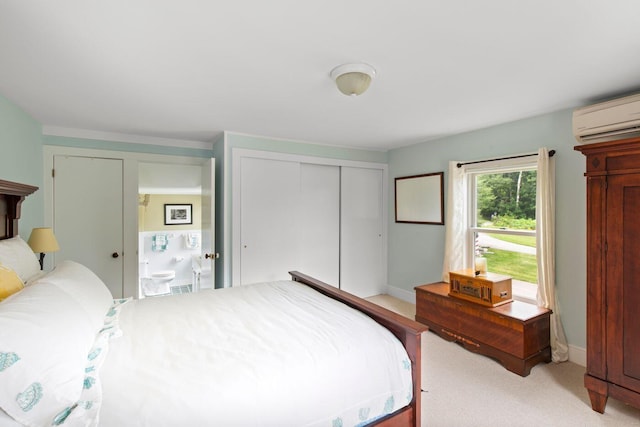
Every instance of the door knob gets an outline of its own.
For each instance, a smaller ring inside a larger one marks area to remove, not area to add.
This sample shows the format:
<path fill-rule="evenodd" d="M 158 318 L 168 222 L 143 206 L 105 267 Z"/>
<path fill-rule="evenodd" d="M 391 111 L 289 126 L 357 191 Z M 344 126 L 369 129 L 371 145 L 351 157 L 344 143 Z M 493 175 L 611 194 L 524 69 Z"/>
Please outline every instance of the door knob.
<path fill-rule="evenodd" d="M 212 254 L 208 253 L 205 254 L 205 259 L 218 259 L 220 255 L 219 254 L 219 253 Z"/>
<path fill-rule="evenodd" d="M 119 256 L 118 252 L 114 252 L 113 254 L 112 252 L 112 258 L 118 258 Z"/>

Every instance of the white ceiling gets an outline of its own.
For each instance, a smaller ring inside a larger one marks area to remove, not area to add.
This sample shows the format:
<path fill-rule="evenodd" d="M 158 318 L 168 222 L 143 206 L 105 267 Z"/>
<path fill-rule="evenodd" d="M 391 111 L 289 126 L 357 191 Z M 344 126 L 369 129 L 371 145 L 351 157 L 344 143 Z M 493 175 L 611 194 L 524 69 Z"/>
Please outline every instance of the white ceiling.
<path fill-rule="evenodd" d="M 224 130 L 293 140 L 384 150 L 553 111 L 580 106 L 640 89 L 640 0 L 267 0 L 0 0 L 0 92 L 45 126 L 195 141 L 211 141 Z M 367 93 L 357 98 L 339 94 L 328 74 L 341 63 L 361 61 L 374 65 L 378 73 Z"/>

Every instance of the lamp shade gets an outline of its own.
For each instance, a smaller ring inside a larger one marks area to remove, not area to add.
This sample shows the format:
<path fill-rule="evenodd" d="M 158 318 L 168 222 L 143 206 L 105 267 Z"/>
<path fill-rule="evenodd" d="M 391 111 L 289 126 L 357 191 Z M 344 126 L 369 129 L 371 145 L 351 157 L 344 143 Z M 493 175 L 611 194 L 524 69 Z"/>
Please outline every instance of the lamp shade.
<path fill-rule="evenodd" d="M 365 92 L 368 88 L 376 72 L 374 68 L 367 64 L 362 63 L 360 64 L 344 64 L 337 67 L 332 70 L 330 75 L 335 81 L 337 87 L 343 94 L 351 96 L 358 96 Z"/>
<path fill-rule="evenodd" d="M 60 249 L 57 241 L 51 227 L 42 227 L 40 228 L 34 228 L 32 231 L 28 241 L 28 244 L 34 252 L 38 253 L 55 252 Z"/>

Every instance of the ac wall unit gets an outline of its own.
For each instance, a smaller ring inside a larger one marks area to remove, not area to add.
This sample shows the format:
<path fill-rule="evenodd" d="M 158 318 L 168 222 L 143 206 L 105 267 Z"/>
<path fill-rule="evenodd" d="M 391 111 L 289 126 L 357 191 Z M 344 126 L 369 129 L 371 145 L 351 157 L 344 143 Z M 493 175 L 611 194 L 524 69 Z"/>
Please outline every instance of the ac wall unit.
<path fill-rule="evenodd" d="M 640 94 L 628 96 L 584 107 L 574 110 L 573 115 L 573 129 L 574 135 L 577 141 L 584 144 L 589 143 L 599 142 L 640 136 Z"/>

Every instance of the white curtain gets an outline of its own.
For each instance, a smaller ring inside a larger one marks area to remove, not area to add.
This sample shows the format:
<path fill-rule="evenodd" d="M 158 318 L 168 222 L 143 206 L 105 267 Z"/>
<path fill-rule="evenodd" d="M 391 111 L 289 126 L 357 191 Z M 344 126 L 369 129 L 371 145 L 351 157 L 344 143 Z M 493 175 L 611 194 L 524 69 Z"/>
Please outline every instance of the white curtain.
<path fill-rule="evenodd" d="M 467 181 L 465 178 L 465 166 L 457 167 L 458 161 L 451 161 L 449 164 L 448 177 L 447 200 L 445 224 L 446 224 L 445 235 L 445 250 L 443 268 L 443 281 L 449 283 L 449 271 L 456 271 L 466 268 L 465 259 L 467 251 L 466 249 L 467 209 Z"/>
<path fill-rule="evenodd" d="M 537 171 L 536 218 L 537 239 L 536 243 L 538 270 L 538 287 L 537 298 L 538 304 L 553 311 L 550 320 L 551 333 L 550 342 L 552 353 L 552 361 L 557 362 L 568 361 L 568 347 L 561 321 L 555 291 L 555 164 L 554 159 L 550 157 L 546 148 L 540 148 L 538 152 Z"/>

